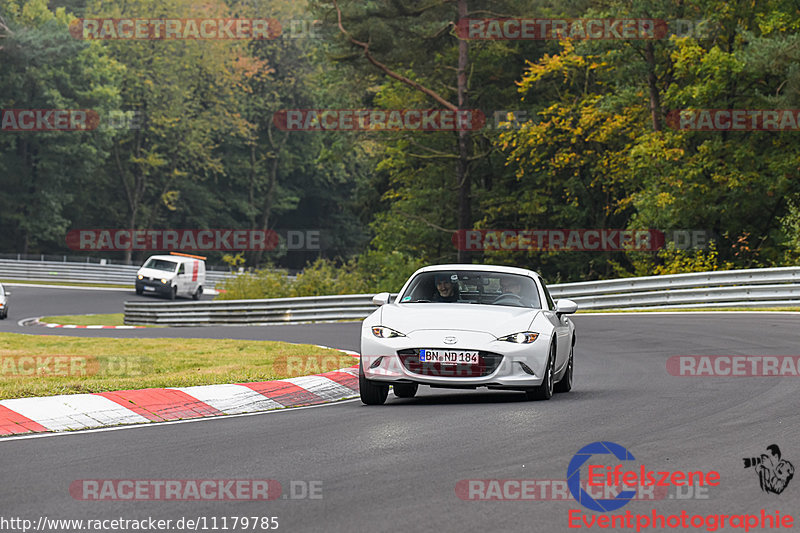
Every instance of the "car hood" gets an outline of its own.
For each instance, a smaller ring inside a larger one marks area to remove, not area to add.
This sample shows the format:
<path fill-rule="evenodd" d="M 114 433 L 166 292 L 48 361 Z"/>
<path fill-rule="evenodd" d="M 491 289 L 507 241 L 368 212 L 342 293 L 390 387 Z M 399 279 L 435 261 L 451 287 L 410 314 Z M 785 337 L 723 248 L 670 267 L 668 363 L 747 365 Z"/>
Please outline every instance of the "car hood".
<path fill-rule="evenodd" d="M 139 270 L 137 274 L 157 279 L 171 279 L 175 276 L 175 272 L 170 272 L 148 268 L 143 267 Z"/>
<path fill-rule="evenodd" d="M 383 326 L 389 327 L 407 335 L 415 331 L 424 330 L 457 330 L 485 332 L 497 337 L 528 330 L 534 318 L 541 310 L 528 308 L 472 304 L 432 303 L 383 305 L 381 320 Z"/>

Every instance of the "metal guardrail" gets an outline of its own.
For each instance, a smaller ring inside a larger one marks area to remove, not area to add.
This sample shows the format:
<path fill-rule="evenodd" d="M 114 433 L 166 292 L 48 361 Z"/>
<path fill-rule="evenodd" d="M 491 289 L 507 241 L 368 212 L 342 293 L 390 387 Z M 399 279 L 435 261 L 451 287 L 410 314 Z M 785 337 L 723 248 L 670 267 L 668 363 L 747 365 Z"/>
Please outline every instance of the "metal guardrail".
<path fill-rule="evenodd" d="M 78 282 L 106 285 L 129 285 L 133 287 L 136 274 L 140 266 L 132 265 L 106 264 L 45 261 L 17 260 L 6 260 L 0 259 L 0 279 L 7 279 L 31 281 Z M 206 270 L 206 288 L 213 288 L 216 283 L 232 274 L 225 272 Z"/>
<path fill-rule="evenodd" d="M 375 309 L 370 295 L 353 295 L 253 300 L 234 300 L 187 302 L 125 302 L 124 311 L 125 323 L 133 325 L 155 324 L 162 325 L 207 325 L 212 324 L 253 325 L 284 324 L 317 321 L 333 321 L 364 318 Z"/>
<path fill-rule="evenodd" d="M 687 307 L 710 308 L 728 306 L 744 307 L 800 305 L 800 267 L 722 271 L 645 277 L 549 285 L 549 289 L 553 298 L 568 298 L 577 302 L 580 309 L 663 309 Z M 328 322 L 363 318 L 376 309 L 371 302 L 372 294 L 253 300 L 206 301 L 196 302 L 125 302 L 125 323 L 133 325 L 156 324 L 169 325 L 249 324 L 253 325 L 286 324 L 309 322 Z"/>
<path fill-rule="evenodd" d="M 785 283 L 800 283 L 800 267 L 782 267 L 776 268 L 741 270 L 718 271 L 654 276 L 572 283 L 548 286 L 551 295 L 563 298 L 570 298 L 594 295 L 601 293 L 628 293 L 648 291 L 658 291 L 690 288 L 735 285 L 751 285 Z"/>

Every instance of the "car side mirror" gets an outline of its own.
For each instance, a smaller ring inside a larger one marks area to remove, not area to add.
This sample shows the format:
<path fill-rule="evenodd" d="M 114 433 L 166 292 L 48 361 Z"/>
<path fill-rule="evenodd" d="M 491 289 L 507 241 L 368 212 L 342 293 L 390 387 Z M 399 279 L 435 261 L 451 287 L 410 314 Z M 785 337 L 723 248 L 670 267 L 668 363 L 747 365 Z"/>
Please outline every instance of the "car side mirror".
<path fill-rule="evenodd" d="M 556 307 L 555 312 L 558 314 L 572 314 L 576 312 L 578 308 L 578 304 L 572 300 L 566 299 L 560 299 L 555 301 Z"/>
<path fill-rule="evenodd" d="M 377 306 L 381 306 L 389 303 L 391 298 L 390 292 L 383 292 L 373 296 L 372 303 Z"/>

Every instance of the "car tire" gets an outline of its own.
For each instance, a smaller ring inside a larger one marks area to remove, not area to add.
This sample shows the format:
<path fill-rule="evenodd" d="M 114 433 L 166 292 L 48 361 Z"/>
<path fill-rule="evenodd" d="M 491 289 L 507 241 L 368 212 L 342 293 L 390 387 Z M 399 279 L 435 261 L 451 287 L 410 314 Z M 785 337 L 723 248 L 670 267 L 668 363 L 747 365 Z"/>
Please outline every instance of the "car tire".
<path fill-rule="evenodd" d="M 360 363 L 359 368 L 359 389 L 361 401 L 366 405 L 383 405 L 388 397 L 389 383 L 381 383 L 370 380 L 365 377 L 363 370 Z"/>
<path fill-rule="evenodd" d="M 0 319 L 6 319 L 7 317 L 7 311 L 4 310 L 1 314 L 0 312 Z"/>
<path fill-rule="evenodd" d="M 198 287 L 195 292 L 192 296 L 193 300 L 199 300 L 203 292 L 203 290 L 202 286 L 198 286 Z"/>
<path fill-rule="evenodd" d="M 177 295 L 177 286 L 173 286 L 171 289 L 169 296 L 169 299 L 174 301 L 176 299 Z"/>
<path fill-rule="evenodd" d="M 551 344 L 551 346 L 543 381 L 541 385 L 527 390 L 525 393 L 528 400 L 537 400 L 539 401 L 548 400 L 552 397 L 554 389 L 553 375 L 555 355 L 555 344 Z"/>
<path fill-rule="evenodd" d="M 569 392 L 572 388 L 573 383 L 574 361 L 574 344 L 570 351 L 567 369 L 564 374 L 564 375 L 554 386 L 554 392 L 561 393 Z"/>
<path fill-rule="evenodd" d="M 397 383 L 392 385 L 393 390 L 396 397 L 401 398 L 413 398 L 416 394 L 418 390 L 418 383 Z"/>
<path fill-rule="evenodd" d="M 142 295 L 144 291 L 143 288 L 139 287 L 138 286 L 135 290 L 136 294 L 138 295 Z"/>

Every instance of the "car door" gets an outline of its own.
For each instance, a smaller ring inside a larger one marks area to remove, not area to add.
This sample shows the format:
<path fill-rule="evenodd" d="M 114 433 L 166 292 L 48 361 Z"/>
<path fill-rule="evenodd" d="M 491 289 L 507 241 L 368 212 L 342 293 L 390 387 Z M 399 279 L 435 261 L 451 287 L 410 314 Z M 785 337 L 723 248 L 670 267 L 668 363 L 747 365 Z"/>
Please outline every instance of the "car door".
<path fill-rule="evenodd" d="M 570 321 L 566 315 L 560 315 L 555 312 L 555 304 L 543 280 L 538 278 L 545 296 L 545 302 L 543 306 L 546 310 L 545 314 L 553 325 L 557 343 L 557 351 L 555 368 L 557 372 L 567 363 L 571 346 L 571 340 L 570 336 L 571 332 Z"/>
<path fill-rule="evenodd" d="M 187 277 L 189 281 L 188 285 L 190 290 L 188 291 L 193 294 L 197 289 L 198 285 L 202 284 L 201 277 L 204 277 L 204 272 L 205 271 L 201 271 L 201 261 L 192 261 L 190 267 L 191 271 Z M 203 276 L 201 276 L 201 272 L 202 272 Z"/>
<path fill-rule="evenodd" d="M 183 294 L 187 293 L 188 278 L 186 266 L 186 262 L 182 262 L 179 264 L 178 271 L 176 277 L 176 285 L 179 293 Z"/>

